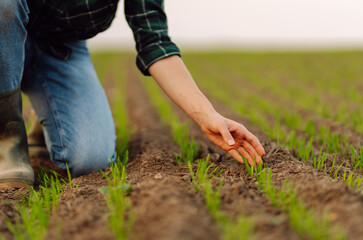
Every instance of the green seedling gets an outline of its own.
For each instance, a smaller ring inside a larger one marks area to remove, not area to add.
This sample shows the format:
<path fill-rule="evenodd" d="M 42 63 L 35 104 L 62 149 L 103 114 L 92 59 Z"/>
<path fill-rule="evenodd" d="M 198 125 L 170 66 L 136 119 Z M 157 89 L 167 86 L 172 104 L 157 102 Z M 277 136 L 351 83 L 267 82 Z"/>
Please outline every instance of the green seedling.
<path fill-rule="evenodd" d="M 315 128 L 315 124 L 314 119 L 311 119 L 307 121 L 305 128 L 305 133 L 306 131 L 311 139 L 315 134 L 316 133 Z"/>
<path fill-rule="evenodd" d="M 330 171 L 329 175 L 332 176 L 332 173 L 334 169 L 336 159 L 336 155 L 334 155 L 334 157 Z"/>
<path fill-rule="evenodd" d="M 292 149 L 298 146 L 298 140 L 296 136 L 296 131 L 291 131 L 288 138 L 287 139 L 287 147 L 290 149 Z"/>
<path fill-rule="evenodd" d="M 347 140 L 347 136 L 342 136 L 341 134 L 337 134 L 331 133 L 330 129 L 325 127 L 320 127 L 320 134 L 317 139 L 319 144 L 323 146 L 325 150 L 326 151 L 330 153 L 337 153 L 341 152 L 343 153 L 347 151 L 348 147 Z"/>
<path fill-rule="evenodd" d="M 218 168 L 213 165 L 215 164 L 209 164 L 209 154 L 206 160 L 198 160 L 197 163 L 198 163 L 196 172 L 194 174 L 193 168 L 191 163 L 188 164 L 194 188 L 199 192 L 205 197 L 206 206 L 211 215 L 221 227 L 223 231 L 223 239 L 227 240 L 238 239 L 249 239 L 253 235 L 254 229 L 254 222 L 250 219 L 240 216 L 235 223 L 225 214 L 220 210 L 220 202 L 221 204 L 220 192 L 223 182 L 219 181 L 218 187 L 213 187 L 212 181 L 211 181 L 213 177 L 218 177 L 223 171 L 216 172 Z"/>
<path fill-rule="evenodd" d="M 324 171 L 322 172 L 326 173 L 326 165 L 327 155 L 324 153 L 322 153 L 322 149 L 321 148 L 318 157 L 314 156 L 311 164 L 313 167 L 315 169 L 319 171 Z"/>
<path fill-rule="evenodd" d="M 214 219 L 219 220 L 223 219 L 225 216 L 221 213 L 220 208 L 221 199 L 220 198 L 220 191 L 222 184 L 222 180 L 219 185 L 215 190 L 213 187 L 212 182 L 208 180 L 203 185 L 204 189 L 204 193 L 206 204 L 206 206 L 208 210 L 213 217 Z"/>
<path fill-rule="evenodd" d="M 310 157 L 313 153 L 313 150 L 312 145 L 313 139 L 311 138 L 309 142 L 306 142 L 302 139 L 300 139 L 297 151 L 297 157 L 301 159 L 301 161 L 305 163 L 309 161 Z"/>
<path fill-rule="evenodd" d="M 287 111 L 283 109 L 282 122 L 284 125 L 291 129 L 299 129 L 299 127 L 301 124 L 301 115 L 298 113 L 294 113 L 290 111 Z"/>
<path fill-rule="evenodd" d="M 353 176 L 355 175 L 354 172 L 351 172 L 351 173 L 347 175 L 347 170 L 345 170 L 343 175 L 342 180 L 351 188 L 355 189 L 359 191 L 363 191 L 363 186 L 362 184 L 363 180 L 363 176 L 357 174 L 357 176 Z"/>
<path fill-rule="evenodd" d="M 363 147 L 360 146 L 360 142 L 359 145 L 357 149 L 352 146 L 350 146 L 350 150 L 351 156 L 352 165 L 354 166 L 354 170 L 359 169 L 363 169 Z"/>
<path fill-rule="evenodd" d="M 328 218 L 326 214 L 319 218 L 315 214 L 313 211 L 308 209 L 303 202 L 299 200 L 296 189 L 288 182 L 284 182 L 282 188 L 278 189 L 273 185 L 271 175 L 271 170 L 266 169 L 260 173 L 258 177 L 258 184 L 260 189 L 265 192 L 270 199 L 273 205 L 283 210 L 289 217 L 290 224 L 297 232 L 302 237 L 306 237 L 319 240 L 324 239 L 345 239 L 344 234 L 339 230 L 332 229 Z"/>
<path fill-rule="evenodd" d="M 195 175 L 191 163 L 188 164 L 192 180 L 192 183 L 195 189 L 203 194 L 206 200 L 206 205 L 208 209 L 214 218 L 219 218 L 220 213 L 219 209 L 220 205 L 220 194 L 219 192 L 222 185 L 221 181 L 218 188 L 214 189 L 211 180 L 211 178 L 219 176 L 223 171 L 217 172 L 218 168 L 213 164 L 209 164 L 209 154 L 205 160 L 201 159 L 197 161 L 198 165 Z"/>
<path fill-rule="evenodd" d="M 250 165 L 247 159 L 238 151 L 239 155 L 242 157 L 245 168 L 250 177 L 253 178 L 253 177 L 258 175 L 262 170 L 263 169 L 263 165 L 261 164 L 256 164 L 256 162 L 254 158 L 253 159 L 253 165 Z"/>
<path fill-rule="evenodd" d="M 126 167 L 128 160 L 128 151 L 126 151 L 122 159 L 118 155 L 117 161 L 111 164 L 109 174 L 102 172 L 108 183 L 108 187 L 103 187 L 98 190 L 105 195 L 105 199 L 110 213 L 109 219 L 109 223 L 116 239 L 120 240 L 124 240 L 128 239 L 133 226 L 134 218 L 131 212 L 132 205 L 131 201 L 127 195 L 132 191 L 132 185 L 128 184 L 127 185 Z"/>
<path fill-rule="evenodd" d="M 69 189 L 72 189 L 73 187 L 72 179 L 70 171 L 67 163 L 66 162 L 66 167 L 67 177 L 68 179 L 66 180 L 62 178 L 63 179 L 61 179 L 63 183 L 67 185 Z M 76 190 L 77 189 L 80 183 L 76 186 Z"/>
<path fill-rule="evenodd" d="M 124 240 L 129 239 L 129 235 L 132 230 L 134 219 L 131 215 L 127 216 L 131 209 L 131 200 L 125 194 L 131 190 L 125 187 L 125 188 L 121 186 L 119 187 L 110 187 L 106 193 L 106 202 L 109 209 L 110 214 L 109 219 L 109 223 L 116 239 L 120 240 Z"/>
<path fill-rule="evenodd" d="M 224 170 L 220 170 L 218 173 L 218 168 L 213 164 L 209 164 L 209 159 L 210 155 L 208 155 L 206 159 L 207 160 L 197 160 L 198 167 L 197 168 L 196 174 L 194 174 L 191 163 L 188 164 L 192 180 L 192 182 L 196 190 L 199 191 L 201 190 L 200 187 L 203 187 L 205 183 L 211 179 L 213 177 L 218 177 L 223 171 Z"/>
<path fill-rule="evenodd" d="M 101 171 L 101 172 L 107 181 L 109 186 L 111 186 L 116 187 L 121 185 L 126 184 L 127 180 L 126 179 L 126 166 L 128 162 L 128 151 L 126 151 L 121 160 L 121 156 L 117 156 L 116 161 L 111 163 L 110 166 L 110 170 L 109 174 L 104 173 L 106 172 Z"/>
<path fill-rule="evenodd" d="M 66 164 L 66 168 L 68 179 L 68 186 L 71 190 L 73 187 L 72 180 L 70 171 L 68 165 L 69 164 Z"/>
<path fill-rule="evenodd" d="M 224 224 L 223 239 L 226 240 L 242 240 L 255 239 L 253 238 L 255 231 L 255 223 L 249 218 L 241 216 L 237 218 L 236 222 L 232 222 L 228 221 Z"/>
<path fill-rule="evenodd" d="M 278 111 L 276 114 L 275 126 L 274 129 L 274 134 L 278 145 L 280 145 L 280 133 L 279 135 L 280 129 L 280 115 Z"/>
<path fill-rule="evenodd" d="M 340 165 L 339 166 L 335 171 L 334 174 L 334 178 L 337 179 L 338 178 L 338 174 L 344 163 L 343 163 Z"/>
<path fill-rule="evenodd" d="M 172 133 L 174 137 L 174 139 L 178 144 L 179 146 L 181 151 L 181 155 L 176 155 L 178 154 L 174 153 L 176 158 L 177 163 L 180 165 L 183 163 L 187 165 L 189 164 L 187 163 L 192 163 L 198 154 L 199 150 L 193 139 L 189 139 L 189 134 L 188 127 L 185 125 L 173 124 L 172 129 Z"/>
<path fill-rule="evenodd" d="M 14 225 L 7 219 L 7 226 L 16 239 L 33 239 L 40 240 L 44 238 L 47 233 L 51 214 L 55 212 L 59 204 L 59 198 L 63 191 L 61 183 L 56 172 L 53 172 L 53 175 L 49 175 L 42 171 L 38 179 L 41 184 L 39 187 L 39 191 L 34 190 L 34 188 L 27 186 L 30 195 L 23 195 L 24 201 L 17 204 L 17 207 L 21 218 L 16 220 Z"/>

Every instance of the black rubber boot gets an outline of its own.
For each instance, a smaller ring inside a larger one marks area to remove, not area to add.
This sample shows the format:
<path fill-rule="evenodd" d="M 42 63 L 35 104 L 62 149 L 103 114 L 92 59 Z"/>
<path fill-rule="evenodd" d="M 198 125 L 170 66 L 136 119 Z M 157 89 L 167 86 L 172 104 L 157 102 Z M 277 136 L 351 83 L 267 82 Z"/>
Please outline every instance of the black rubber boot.
<path fill-rule="evenodd" d="M 16 188 L 25 187 L 25 184 L 32 185 L 34 181 L 34 172 L 30 165 L 29 161 L 28 146 L 25 125 L 22 116 L 22 101 L 20 88 L 19 88 L 9 93 L 0 94 L 0 188 L 9 187 L 14 187 Z"/>

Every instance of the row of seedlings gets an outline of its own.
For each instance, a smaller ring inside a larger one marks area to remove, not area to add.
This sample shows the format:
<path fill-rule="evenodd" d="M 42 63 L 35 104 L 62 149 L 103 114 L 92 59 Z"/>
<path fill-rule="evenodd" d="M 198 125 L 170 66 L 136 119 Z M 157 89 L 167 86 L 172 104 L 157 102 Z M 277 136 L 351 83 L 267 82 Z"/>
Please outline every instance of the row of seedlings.
<path fill-rule="evenodd" d="M 226 213 L 221 210 L 220 206 L 221 202 L 220 191 L 224 181 L 220 180 L 219 181 L 216 187 L 213 183 L 213 178 L 218 179 L 218 176 L 224 171 L 219 169 L 213 164 L 209 164 L 209 154 L 205 160 L 201 159 L 197 161 L 197 168 L 195 172 L 191 163 L 188 164 L 188 165 L 192 180 L 192 185 L 196 191 L 203 195 L 205 200 L 206 206 L 209 212 L 213 218 L 218 224 L 222 232 L 222 239 L 226 240 L 239 239 L 250 239 L 253 237 L 255 224 L 252 219 L 246 216 L 240 215 L 236 221 L 233 221 Z"/>
<path fill-rule="evenodd" d="M 22 195 L 24 200 L 17 204 L 17 211 L 20 217 L 16 219 L 14 223 L 7 221 L 7 225 L 15 239 L 28 239 L 41 240 L 46 237 L 50 224 L 50 219 L 53 214 L 55 214 L 58 207 L 60 198 L 64 190 L 63 183 L 68 188 L 72 188 L 74 187 L 71 181 L 71 177 L 69 169 L 67 168 L 68 179 L 67 180 L 62 177 L 56 172 L 39 168 L 36 180 L 39 184 L 37 191 L 33 186 L 27 186 L 30 194 Z"/>
<path fill-rule="evenodd" d="M 129 197 L 132 187 L 127 181 L 126 167 L 128 160 L 128 144 L 131 132 L 129 127 L 126 103 L 126 77 L 124 73 L 119 71 L 119 66 L 125 64 L 126 59 L 118 54 L 99 54 L 95 56 L 96 66 L 99 69 L 100 79 L 103 79 L 103 85 L 107 88 L 110 99 L 110 104 L 112 108 L 113 115 L 116 127 L 117 142 L 116 147 L 117 158 L 111 165 L 108 171 L 102 172 L 107 182 L 107 187 L 100 188 L 99 191 L 103 194 L 109 210 L 109 214 L 108 219 L 109 225 L 113 232 L 115 239 L 120 240 L 124 240 L 129 239 L 133 228 L 134 216 L 132 209 L 131 199 Z M 100 61 L 99 65 L 96 64 Z"/>
<path fill-rule="evenodd" d="M 331 227 L 327 212 L 319 217 L 311 210 L 307 208 L 303 202 L 299 200 L 296 189 L 286 181 L 280 189 L 276 188 L 271 179 L 271 171 L 267 166 L 263 169 L 262 164 L 252 168 L 244 157 L 245 168 L 249 175 L 258 182 L 259 189 L 267 195 L 273 205 L 277 208 L 285 212 L 288 217 L 290 225 L 297 233 L 302 238 L 307 238 L 316 240 L 327 239 L 345 239 L 345 233 L 340 229 L 334 229 Z M 252 218 L 240 215 L 236 221 L 232 221 L 220 208 L 220 190 L 223 184 L 220 180 L 216 187 L 212 182 L 212 178 L 216 178 L 221 172 L 212 164 L 207 163 L 209 159 L 207 156 L 206 160 L 198 160 L 197 170 L 195 172 L 191 164 L 189 164 L 193 187 L 204 196 L 207 208 L 213 217 L 218 223 L 222 230 L 222 238 L 226 240 L 233 239 L 253 239 L 255 232 L 255 224 Z"/>

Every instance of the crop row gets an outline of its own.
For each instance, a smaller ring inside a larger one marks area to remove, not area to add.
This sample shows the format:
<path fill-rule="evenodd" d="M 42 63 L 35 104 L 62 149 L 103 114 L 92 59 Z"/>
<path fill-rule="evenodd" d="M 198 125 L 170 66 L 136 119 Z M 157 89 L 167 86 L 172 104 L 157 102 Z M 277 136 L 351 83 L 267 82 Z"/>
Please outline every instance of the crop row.
<path fill-rule="evenodd" d="M 286 181 L 280 189 L 276 188 L 271 179 L 271 170 L 265 167 L 265 169 L 259 168 L 251 168 L 246 161 L 245 166 L 251 177 L 258 181 L 259 189 L 267 195 L 274 206 L 286 213 L 289 219 L 290 226 L 297 232 L 300 237 L 312 239 L 345 239 L 345 235 L 343 231 L 331 228 L 331 225 L 326 213 L 318 217 L 313 211 L 308 209 L 302 201 L 298 197 L 296 189 Z M 224 183 L 220 179 L 218 184 L 213 184 L 212 178 L 218 179 L 219 174 L 223 171 L 218 169 L 214 164 L 208 164 L 209 157 L 204 160 L 197 160 L 197 169 L 194 171 L 191 163 L 189 166 L 193 187 L 204 196 L 207 208 L 222 230 L 223 239 L 227 240 L 232 239 L 252 239 L 255 232 L 256 224 L 252 218 L 241 215 L 234 221 L 220 209 L 220 190 Z"/>
<path fill-rule="evenodd" d="M 120 65 L 126 65 L 126 59 L 114 54 L 97 55 L 96 65 L 98 69 L 99 78 L 103 80 L 103 84 L 108 92 L 109 97 L 111 98 L 110 103 L 112 110 L 115 123 L 117 140 L 116 147 L 117 157 L 116 161 L 112 163 L 108 172 L 102 172 L 109 186 L 100 188 L 99 190 L 104 196 L 109 210 L 108 223 L 114 234 L 115 239 L 120 240 L 124 240 L 129 239 L 133 226 L 134 218 L 131 201 L 128 195 L 131 191 L 132 186 L 127 183 L 126 167 L 128 160 L 128 144 L 132 131 L 129 126 L 126 99 L 126 94 L 127 84 L 125 71 L 120 71 Z"/>
<path fill-rule="evenodd" d="M 115 239 L 120 240 L 124 240 L 129 239 L 130 234 L 133 228 L 134 216 L 132 212 L 132 206 L 131 201 L 128 195 L 131 191 L 132 185 L 127 183 L 126 166 L 128 159 L 128 153 L 127 150 L 124 154 L 123 158 L 119 157 L 116 162 L 112 163 L 110 169 L 110 173 L 103 173 L 104 177 L 106 178 L 108 183 L 108 187 L 103 187 L 98 190 L 105 195 L 105 199 L 109 210 L 109 214 L 108 221 L 111 228 L 114 234 Z"/>

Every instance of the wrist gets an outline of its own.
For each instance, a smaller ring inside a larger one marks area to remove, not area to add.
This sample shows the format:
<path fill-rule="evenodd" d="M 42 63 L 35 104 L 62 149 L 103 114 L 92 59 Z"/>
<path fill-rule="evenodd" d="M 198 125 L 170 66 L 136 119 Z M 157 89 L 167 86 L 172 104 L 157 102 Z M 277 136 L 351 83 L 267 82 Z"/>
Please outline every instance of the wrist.
<path fill-rule="evenodd" d="M 210 119 L 214 118 L 218 114 L 213 107 L 213 106 L 209 105 L 211 106 L 207 106 L 199 108 L 199 109 L 192 112 L 188 115 L 202 128 L 209 124 Z"/>

